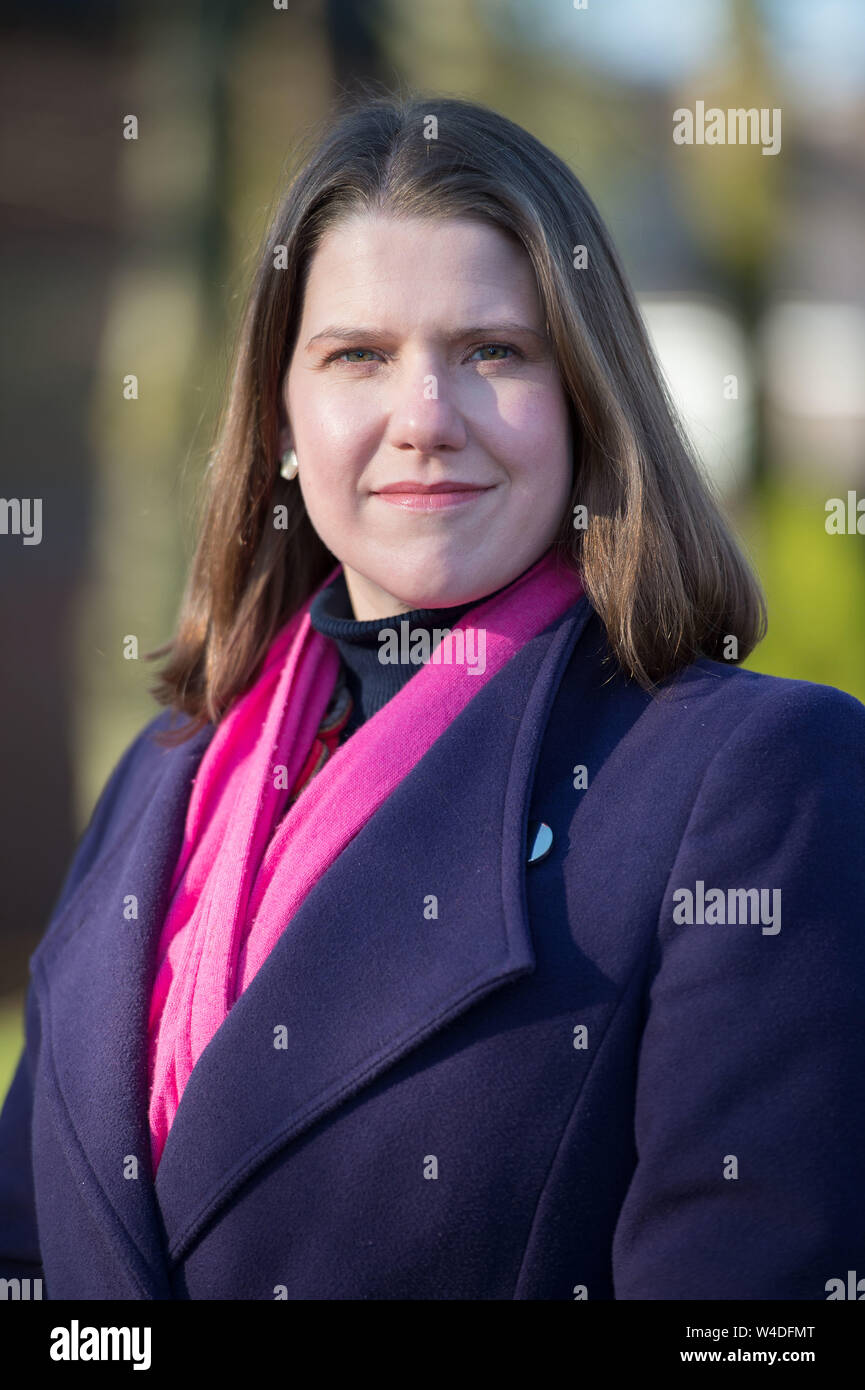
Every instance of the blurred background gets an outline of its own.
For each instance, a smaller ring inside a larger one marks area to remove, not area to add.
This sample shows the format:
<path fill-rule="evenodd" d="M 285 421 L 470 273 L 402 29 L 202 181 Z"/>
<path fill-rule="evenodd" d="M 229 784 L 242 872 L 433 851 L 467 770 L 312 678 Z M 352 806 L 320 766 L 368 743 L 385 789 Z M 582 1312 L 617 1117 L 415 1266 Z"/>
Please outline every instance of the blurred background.
<path fill-rule="evenodd" d="M 624 258 L 666 375 L 695 445 L 756 565 L 769 599 L 769 636 L 746 664 L 757 670 L 834 685 L 865 701 L 865 507 L 861 533 L 827 534 L 827 501 L 865 499 L 865 6 L 854 0 L 440 0 L 165 0 L 26 4 L 6 2 L 0 66 L 3 334 L 2 497 L 42 499 L 42 540 L 29 546 L 10 521 L 0 539 L 2 718 L 0 1096 L 4 1095 L 20 1048 L 26 968 L 100 789 L 126 745 L 159 708 L 148 694 L 156 666 L 123 655 L 130 635 L 143 653 L 169 639 L 193 543 L 189 508 L 211 444 L 242 298 L 270 209 L 296 144 L 359 79 L 401 91 L 457 95 L 483 101 L 526 127 L 574 167 L 601 209 Z M 781 108 L 781 152 L 764 156 L 760 145 L 678 145 L 673 139 L 675 109 Z"/>

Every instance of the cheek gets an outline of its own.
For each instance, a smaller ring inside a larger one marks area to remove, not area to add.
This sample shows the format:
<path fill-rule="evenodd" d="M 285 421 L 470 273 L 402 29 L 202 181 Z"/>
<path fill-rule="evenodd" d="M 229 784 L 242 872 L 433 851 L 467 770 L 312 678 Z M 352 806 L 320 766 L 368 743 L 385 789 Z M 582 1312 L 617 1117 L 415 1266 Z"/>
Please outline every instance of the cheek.
<path fill-rule="evenodd" d="M 560 391 L 544 387 L 521 387 L 515 390 L 500 393 L 491 427 L 495 430 L 504 454 L 519 474 L 554 476 L 570 468 L 569 416 L 566 399 Z"/>
<path fill-rule="evenodd" d="M 330 471 L 341 471 L 363 456 L 370 438 L 375 438 L 382 412 L 370 392 L 333 389 L 307 392 L 298 413 L 296 427 L 298 440 L 314 450 L 324 466 Z"/>
<path fill-rule="evenodd" d="M 305 386 L 302 392 L 290 393 L 286 404 L 299 461 L 311 489 L 351 476 L 355 469 L 364 433 L 362 404 L 357 398 L 353 401 L 338 393 L 316 390 Z M 292 399 L 296 401 L 295 408 L 291 408 Z"/>

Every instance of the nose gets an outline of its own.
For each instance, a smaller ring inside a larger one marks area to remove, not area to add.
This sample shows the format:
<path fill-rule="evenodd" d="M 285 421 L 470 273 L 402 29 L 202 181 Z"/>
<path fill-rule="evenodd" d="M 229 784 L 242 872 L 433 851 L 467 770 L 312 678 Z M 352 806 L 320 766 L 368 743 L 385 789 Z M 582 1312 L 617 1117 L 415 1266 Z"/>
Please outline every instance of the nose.
<path fill-rule="evenodd" d="M 414 360 L 401 365 L 396 378 L 392 381 L 393 393 L 391 397 L 386 439 L 391 446 L 401 450 L 429 454 L 444 450 L 459 450 L 465 446 L 467 439 L 466 424 L 455 397 L 455 392 L 444 370 L 431 357 L 424 361 Z"/>

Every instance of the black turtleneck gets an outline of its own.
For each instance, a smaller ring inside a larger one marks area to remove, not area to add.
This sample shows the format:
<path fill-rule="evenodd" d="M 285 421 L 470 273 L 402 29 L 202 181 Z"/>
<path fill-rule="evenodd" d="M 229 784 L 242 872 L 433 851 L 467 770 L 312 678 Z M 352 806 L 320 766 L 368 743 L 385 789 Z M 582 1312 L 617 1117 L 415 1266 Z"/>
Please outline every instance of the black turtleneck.
<path fill-rule="evenodd" d="M 384 629 L 399 629 L 400 622 L 409 622 L 412 633 L 424 628 L 431 636 L 433 629 L 451 629 L 467 611 L 493 596 L 489 594 L 460 605 L 435 609 L 419 609 L 378 619 L 355 620 L 344 573 L 340 572 L 333 582 L 314 598 L 310 608 L 310 622 L 316 630 L 335 641 L 339 651 L 344 678 L 353 702 L 353 709 L 341 738 L 341 743 L 374 714 L 419 670 L 420 666 L 402 662 L 382 663 L 379 659 L 380 650 L 379 633 Z"/>

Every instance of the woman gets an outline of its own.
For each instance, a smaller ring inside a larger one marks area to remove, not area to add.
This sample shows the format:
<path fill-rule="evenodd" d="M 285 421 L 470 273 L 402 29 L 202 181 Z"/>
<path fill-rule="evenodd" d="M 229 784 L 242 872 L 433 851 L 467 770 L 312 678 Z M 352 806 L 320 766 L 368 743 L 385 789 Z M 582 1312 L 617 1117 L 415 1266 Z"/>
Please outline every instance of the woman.
<path fill-rule="evenodd" d="M 46 1297 L 137 1299 L 823 1299 L 828 1280 L 863 1266 L 863 905 L 865 897 L 865 709 L 840 690 L 741 670 L 765 628 L 761 592 L 678 433 L 631 294 L 599 214 L 572 172 L 526 132 L 488 109 L 458 100 L 374 101 L 341 114 L 291 184 L 264 244 L 244 326 L 194 567 L 157 696 L 167 707 L 126 750 L 99 800 L 33 962 L 25 1048 L 0 1124 L 4 1275 L 44 1277 Z"/>

